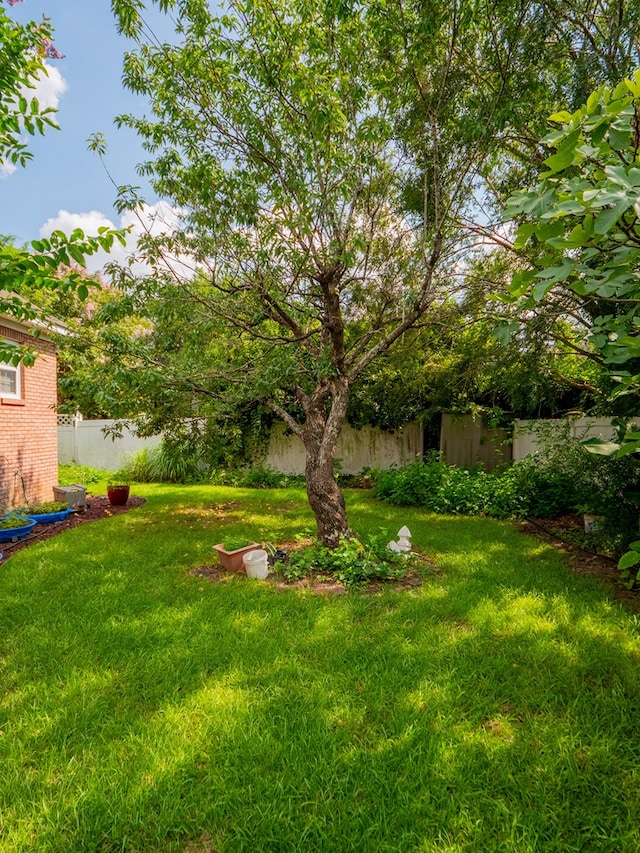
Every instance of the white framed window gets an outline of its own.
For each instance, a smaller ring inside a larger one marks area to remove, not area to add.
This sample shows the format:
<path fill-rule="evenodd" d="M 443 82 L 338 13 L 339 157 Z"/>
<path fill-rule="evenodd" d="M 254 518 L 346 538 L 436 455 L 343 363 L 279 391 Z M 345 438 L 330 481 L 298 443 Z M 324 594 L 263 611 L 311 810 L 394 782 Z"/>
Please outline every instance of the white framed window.
<path fill-rule="evenodd" d="M 19 400 L 22 398 L 22 386 L 21 365 L 15 366 L 13 364 L 5 362 L 0 362 L 0 398 Z"/>

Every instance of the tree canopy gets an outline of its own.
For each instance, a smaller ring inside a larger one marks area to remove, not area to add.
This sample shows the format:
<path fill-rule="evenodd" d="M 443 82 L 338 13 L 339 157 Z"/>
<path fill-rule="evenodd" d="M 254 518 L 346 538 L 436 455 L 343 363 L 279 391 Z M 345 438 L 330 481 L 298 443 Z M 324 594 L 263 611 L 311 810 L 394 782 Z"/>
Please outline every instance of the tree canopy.
<path fill-rule="evenodd" d="M 640 274 L 640 170 L 637 165 L 640 140 L 638 133 L 638 107 L 640 96 L 640 71 L 632 79 L 626 78 L 614 87 L 602 86 L 591 94 L 585 104 L 574 112 L 560 111 L 549 118 L 557 127 L 542 140 L 553 152 L 544 160 L 546 169 L 539 183 L 529 190 L 517 192 L 510 199 L 505 215 L 520 219 L 515 245 L 525 262 L 520 272 L 514 276 L 510 289 L 511 299 L 530 315 L 540 306 L 554 310 L 560 316 L 570 316 L 577 336 L 575 345 L 590 357 L 602 361 L 619 382 L 619 392 L 638 391 L 640 381 Z"/>
<path fill-rule="evenodd" d="M 57 128 L 54 118 L 55 110 L 41 107 L 36 96 L 37 81 L 47 74 L 45 58 L 62 58 L 52 42 L 53 30 L 48 20 L 21 25 L 7 15 L 4 4 L 0 1 L 0 44 L 2 48 L 0 60 L 0 162 L 26 167 L 32 156 L 26 138 Z M 27 297 L 39 288 L 79 288 L 80 295 L 86 295 L 86 285 L 77 271 L 68 268 L 72 262 L 84 266 L 85 258 L 102 248 L 109 251 L 115 237 L 124 238 L 105 227 L 96 237 L 88 237 L 79 229 L 67 236 L 57 230 L 49 238 L 33 241 L 27 249 L 14 247 L 8 237 L 0 240 L 0 315 L 8 315 L 25 320 L 34 320 L 40 316 L 39 308 Z M 0 361 L 33 361 L 35 354 L 32 348 L 8 346 L 0 339 Z M 9 0 L 10 7 L 21 0 Z M 66 274 L 61 274 L 61 266 L 67 267 Z"/>

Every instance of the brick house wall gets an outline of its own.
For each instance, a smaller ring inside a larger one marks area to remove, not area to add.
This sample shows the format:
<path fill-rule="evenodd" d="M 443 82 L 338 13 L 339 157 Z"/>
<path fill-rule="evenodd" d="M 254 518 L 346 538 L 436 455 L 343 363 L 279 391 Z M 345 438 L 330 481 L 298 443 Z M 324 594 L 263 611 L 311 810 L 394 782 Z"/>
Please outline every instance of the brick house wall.
<path fill-rule="evenodd" d="M 40 337 L 34 344 L 40 353 L 32 367 L 19 366 L 21 390 L 19 399 L 0 397 L 0 510 L 24 504 L 24 491 L 30 501 L 53 500 L 52 487 L 58 483 L 57 419 L 56 408 L 56 356 L 54 344 Z M 17 343 L 28 342 L 33 346 L 35 340 L 21 325 L 0 317 L 0 338 Z"/>

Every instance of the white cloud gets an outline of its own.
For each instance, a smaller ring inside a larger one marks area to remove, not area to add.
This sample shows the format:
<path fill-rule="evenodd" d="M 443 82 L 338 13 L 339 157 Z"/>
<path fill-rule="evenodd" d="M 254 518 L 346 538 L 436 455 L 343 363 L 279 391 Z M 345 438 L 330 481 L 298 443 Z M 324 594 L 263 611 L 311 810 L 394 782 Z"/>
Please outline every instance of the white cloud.
<path fill-rule="evenodd" d="M 32 89 L 27 90 L 27 96 L 36 97 L 40 105 L 41 109 L 50 108 L 57 109 L 61 98 L 68 88 L 67 83 L 57 67 L 44 62 L 47 74 L 40 77 Z"/>
<path fill-rule="evenodd" d="M 100 271 L 107 263 L 116 262 L 124 266 L 129 266 L 134 274 L 140 276 L 149 275 L 152 271 L 148 264 L 139 258 L 137 251 L 138 239 L 145 234 L 157 236 L 166 231 L 171 231 L 179 221 L 179 211 L 163 201 L 153 205 L 145 205 L 137 212 L 125 212 L 118 225 L 100 212 L 95 210 L 81 213 L 74 213 L 61 209 L 55 217 L 47 220 L 40 228 L 40 237 L 49 237 L 55 229 L 68 234 L 79 227 L 87 236 L 96 236 L 100 227 L 106 227 L 114 229 L 130 229 L 125 248 L 115 240 L 110 253 L 101 251 L 87 258 L 87 267 L 90 272 Z M 174 259 L 169 264 L 179 274 L 192 276 L 192 267 L 186 259 Z"/>
<path fill-rule="evenodd" d="M 7 177 L 14 173 L 18 167 L 16 165 L 8 161 L 2 161 L 0 164 L 0 179 Z"/>
<path fill-rule="evenodd" d="M 49 237 L 54 230 L 60 230 L 67 234 L 77 228 L 81 228 L 86 234 L 94 236 L 98 233 L 98 229 L 105 226 L 111 228 L 115 227 L 111 221 L 104 215 L 97 211 L 92 211 L 84 213 L 74 213 L 61 209 L 56 216 L 48 219 L 40 228 L 40 237 Z"/>

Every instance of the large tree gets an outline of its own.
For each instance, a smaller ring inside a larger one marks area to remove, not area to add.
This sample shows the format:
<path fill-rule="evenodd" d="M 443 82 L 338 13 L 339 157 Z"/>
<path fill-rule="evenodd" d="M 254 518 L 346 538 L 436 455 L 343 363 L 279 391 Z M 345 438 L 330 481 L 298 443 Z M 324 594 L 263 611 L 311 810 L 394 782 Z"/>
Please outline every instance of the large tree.
<path fill-rule="evenodd" d="M 146 300 L 158 300 L 168 316 L 177 302 L 190 313 L 203 350 L 200 362 L 191 350 L 188 372 L 165 373 L 164 397 L 180 390 L 193 406 L 198 396 L 236 407 L 257 398 L 301 438 L 306 450 L 307 489 L 322 541 L 332 546 L 350 532 L 342 496 L 332 475 L 336 443 L 347 412 L 352 387 L 381 356 L 415 326 L 442 323 L 461 280 L 470 219 L 463 216 L 477 200 L 482 177 L 496 164 L 494 143 L 502 134 L 507 142 L 510 111 L 525 87 L 539 87 L 545 5 L 525 2 L 481 7 L 467 0 L 410 5 L 396 0 L 370 3 L 232 2 L 224 13 L 214 14 L 205 0 L 157 3 L 175 15 L 176 45 L 145 40 L 144 4 L 138 0 L 113 0 L 121 29 L 140 43 L 125 59 L 125 84 L 149 98 L 150 115 L 120 119 L 140 132 L 151 158 L 141 167 L 159 194 L 174 203 L 181 220 L 161 237 L 148 237 L 142 250 L 155 269 L 154 280 L 137 287 Z M 162 375 L 163 357 L 147 352 L 143 357 L 156 378 Z M 544 70 L 544 96 L 536 93 L 536 103 L 548 96 L 549 74 Z M 176 360 L 164 357 L 164 365 L 176 367 Z M 215 369 L 207 356 L 216 350 Z"/>

